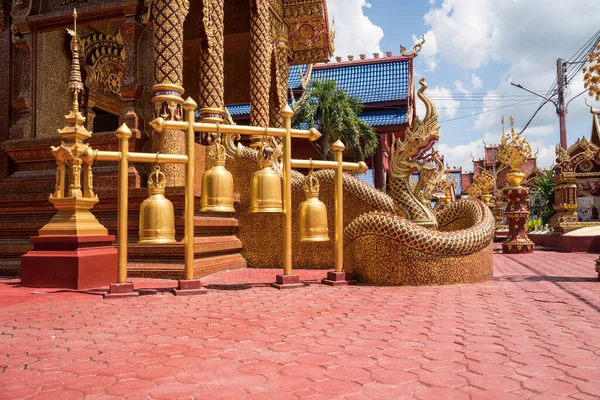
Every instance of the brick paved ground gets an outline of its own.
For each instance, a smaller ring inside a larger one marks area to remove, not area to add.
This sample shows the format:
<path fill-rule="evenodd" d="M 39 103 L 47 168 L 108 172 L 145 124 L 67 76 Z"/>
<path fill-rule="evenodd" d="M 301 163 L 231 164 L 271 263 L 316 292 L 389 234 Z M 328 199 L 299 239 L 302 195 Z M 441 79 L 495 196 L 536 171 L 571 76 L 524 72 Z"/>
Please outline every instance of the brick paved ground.
<path fill-rule="evenodd" d="M 205 279 L 211 288 L 207 296 L 175 297 L 166 293 L 132 299 L 104 300 L 92 291 L 88 294 L 46 290 L 47 294 L 31 294 L 42 290 L 18 287 L 18 280 L 0 280 L 0 399 L 110 399 L 117 398 L 148 399 L 196 398 L 201 399 L 395 399 L 406 398 L 429 399 L 598 398 L 600 394 L 600 286 L 593 266 L 594 255 L 557 253 L 539 251 L 531 255 L 513 256 L 495 255 L 495 280 L 483 284 L 440 287 L 357 287 L 335 288 L 315 284 L 324 271 L 297 271 L 311 285 L 295 291 L 278 291 L 265 285 L 274 278 L 275 270 L 252 270 L 225 272 Z M 136 285 L 167 287 L 172 282 L 136 280 Z"/>

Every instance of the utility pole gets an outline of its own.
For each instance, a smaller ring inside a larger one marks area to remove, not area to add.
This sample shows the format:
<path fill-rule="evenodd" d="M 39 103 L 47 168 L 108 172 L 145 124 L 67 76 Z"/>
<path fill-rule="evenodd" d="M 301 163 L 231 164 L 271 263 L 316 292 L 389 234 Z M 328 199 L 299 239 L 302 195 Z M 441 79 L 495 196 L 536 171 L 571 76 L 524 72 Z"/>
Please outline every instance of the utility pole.
<path fill-rule="evenodd" d="M 564 74 L 563 61 L 561 58 L 557 58 L 557 82 L 558 96 L 557 113 L 559 118 L 560 134 L 560 144 L 563 149 L 567 149 L 566 122 L 566 108 L 564 100 Z"/>
<path fill-rule="evenodd" d="M 564 100 L 565 79 L 564 72 L 565 72 L 563 60 L 559 58 L 557 61 L 557 85 L 558 99 L 557 101 L 543 96 L 533 91 L 522 86 L 522 85 L 511 82 L 511 85 L 517 87 L 537 96 L 543 98 L 546 102 L 550 102 L 554 104 L 556 108 L 556 112 L 559 118 L 560 144 L 562 148 L 567 149 L 566 122 L 566 106 Z M 523 129 L 524 130 L 529 124 L 533 118 L 533 116 Z M 546 103 L 542 103 L 543 106 Z"/>

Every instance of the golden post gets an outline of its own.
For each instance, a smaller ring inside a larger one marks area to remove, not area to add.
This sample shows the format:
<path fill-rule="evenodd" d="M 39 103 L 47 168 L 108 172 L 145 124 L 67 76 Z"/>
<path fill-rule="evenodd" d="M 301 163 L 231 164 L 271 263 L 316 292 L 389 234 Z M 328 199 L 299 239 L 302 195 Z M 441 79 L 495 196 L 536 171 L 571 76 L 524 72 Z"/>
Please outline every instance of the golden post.
<path fill-rule="evenodd" d="M 343 152 L 345 148 L 344 144 L 338 139 L 332 146 L 334 153 L 335 160 L 337 164 L 335 172 L 335 241 L 335 272 L 343 272 Z"/>
<path fill-rule="evenodd" d="M 195 116 L 194 113 L 197 106 L 196 102 L 189 96 L 183 104 L 183 107 L 186 113 L 186 118 L 188 125 L 186 132 L 186 150 L 187 160 L 185 178 L 185 203 L 184 208 L 185 220 L 184 231 L 185 253 L 185 279 L 190 280 L 194 278 L 194 160 L 194 150 L 195 134 L 193 125 Z"/>
<path fill-rule="evenodd" d="M 292 137 L 291 130 L 291 119 L 293 115 L 292 109 L 286 104 L 281 111 L 281 115 L 284 120 L 286 133 L 285 135 L 283 153 L 283 195 L 284 217 L 284 275 L 292 275 L 292 205 L 291 182 L 291 141 Z"/>
<path fill-rule="evenodd" d="M 117 217 L 118 247 L 117 283 L 125 283 L 127 279 L 127 259 L 128 227 L 128 154 L 129 140 L 133 134 L 126 124 L 122 124 L 116 132 L 116 135 L 119 139 L 119 144 L 121 156 L 119 160 L 118 169 L 119 178 L 118 181 L 118 213 Z"/>

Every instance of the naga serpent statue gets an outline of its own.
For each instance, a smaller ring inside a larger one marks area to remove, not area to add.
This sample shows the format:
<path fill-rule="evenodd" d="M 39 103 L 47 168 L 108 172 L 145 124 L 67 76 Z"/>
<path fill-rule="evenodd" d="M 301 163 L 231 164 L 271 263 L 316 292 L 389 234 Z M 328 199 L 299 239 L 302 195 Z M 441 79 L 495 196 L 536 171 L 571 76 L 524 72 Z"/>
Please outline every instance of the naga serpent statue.
<path fill-rule="evenodd" d="M 363 214 L 350 223 L 344 231 L 345 269 L 364 283 L 396 285 L 419 285 L 465 283 L 484 281 L 492 278 L 492 241 L 494 233 L 494 218 L 489 208 L 479 201 L 468 199 L 456 202 L 435 213 L 430 203 L 434 190 L 444 179 L 444 169 L 438 153 L 432 148 L 439 139 L 439 127 L 435 105 L 424 94 L 427 86 L 422 78 L 418 96 L 426 107 L 424 119 L 415 118 L 402 139 L 396 139 L 390 170 L 390 194 L 400 212 L 396 214 L 378 211 Z M 419 173 L 420 177 L 413 190 L 409 183 L 410 177 L 415 173 Z"/>
<path fill-rule="evenodd" d="M 407 130 L 403 140 L 395 140 L 390 179 L 390 195 L 385 194 L 348 174 L 343 175 L 344 211 L 345 269 L 364 283 L 398 285 L 452 284 L 483 281 L 492 278 L 492 241 L 494 230 L 494 219 L 489 209 L 478 200 L 460 200 L 435 213 L 430 204 L 435 192 L 447 180 L 440 157 L 433 147 L 440 137 L 435 106 L 424 94 L 427 86 L 422 79 L 418 96 L 425 103 L 426 111 L 423 120 L 416 118 Z M 282 265 L 281 258 L 283 219 L 281 214 L 265 215 L 249 213 L 247 200 L 236 205 L 236 217 L 239 221 L 238 234 L 244 245 L 242 253 L 251 267 L 277 267 Z M 293 234 L 293 263 L 296 268 L 331 268 L 333 264 L 333 242 L 299 243 L 297 234 Z M 250 197 L 250 177 L 257 167 L 258 151 L 238 145 L 237 156 L 228 161 L 228 168 L 234 176 L 235 190 L 244 201 Z M 330 236 L 333 237 L 334 174 L 333 170 L 318 170 L 314 175 L 319 180 L 321 188 L 319 198 L 327 205 Z M 304 196 L 302 185 L 305 175 L 293 170 L 292 181 L 293 222 L 297 221 L 295 213 Z M 419 171 L 420 178 L 413 188 L 409 183 L 410 176 Z"/>

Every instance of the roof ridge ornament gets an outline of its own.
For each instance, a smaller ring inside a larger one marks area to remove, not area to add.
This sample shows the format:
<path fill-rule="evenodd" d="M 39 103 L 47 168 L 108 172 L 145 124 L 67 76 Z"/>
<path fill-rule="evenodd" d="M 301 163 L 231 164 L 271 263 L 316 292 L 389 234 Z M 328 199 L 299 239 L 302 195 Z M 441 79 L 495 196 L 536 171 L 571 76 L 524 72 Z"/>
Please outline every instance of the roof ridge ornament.
<path fill-rule="evenodd" d="M 400 51 L 401 55 L 407 57 L 414 58 L 418 55 L 422 48 L 422 46 L 425 42 L 425 37 L 423 33 L 421 37 L 422 41 L 415 43 L 412 50 L 408 51 L 407 52 L 404 46 L 400 45 Z"/>

